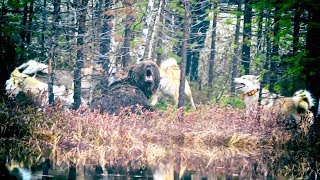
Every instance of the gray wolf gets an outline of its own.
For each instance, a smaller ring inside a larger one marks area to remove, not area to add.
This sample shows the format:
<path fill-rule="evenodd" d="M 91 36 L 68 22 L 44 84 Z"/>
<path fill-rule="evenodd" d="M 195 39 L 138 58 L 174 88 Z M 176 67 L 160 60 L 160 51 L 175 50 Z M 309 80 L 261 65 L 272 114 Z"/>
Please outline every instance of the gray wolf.
<path fill-rule="evenodd" d="M 159 98 L 168 97 L 166 96 L 173 98 L 175 102 L 176 106 L 178 103 L 179 94 L 180 78 L 180 73 L 181 71 L 177 63 L 176 59 L 172 58 L 169 58 L 161 63 L 159 68 L 161 77 L 160 84 L 159 88 L 155 95 L 152 98 L 151 106 L 152 104 L 153 106 L 157 104 Z M 185 80 L 185 95 L 188 97 L 193 108 L 196 108 L 195 104 L 193 100 L 191 89 L 187 80 Z"/>
<path fill-rule="evenodd" d="M 95 65 L 87 65 L 86 67 L 82 68 L 81 69 L 81 95 L 83 99 L 83 103 L 81 104 L 85 104 L 85 102 L 90 102 L 93 95 L 93 92 L 95 88 L 99 82 L 97 78 L 96 77 L 103 73 L 103 69 L 101 65 L 97 64 Z M 23 64 L 16 68 L 17 70 L 21 71 L 22 74 L 31 75 L 37 79 L 43 82 L 47 82 L 48 76 L 47 78 L 48 72 L 48 65 L 37 61 L 35 60 L 29 60 L 29 61 Z M 55 69 L 54 72 L 55 75 L 54 84 L 58 86 L 65 86 L 68 92 L 73 92 L 73 84 L 74 76 L 73 71 L 69 70 Z"/>
<path fill-rule="evenodd" d="M 48 65 L 47 65 L 43 63 L 41 63 L 35 60 L 29 60 L 28 62 L 24 63 L 18 67 L 16 69 L 20 71 L 21 71 L 21 73 L 29 75 L 39 72 L 41 72 L 47 74 L 48 74 Z"/>
<path fill-rule="evenodd" d="M 43 106 L 48 104 L 48 84 L 45 83 L 37 79 L 26 74 L 22 73 L 17 69 L 15 69 L 11 74 L 11 78 L 6 81 L 6 85 L 5 86 L 6 92 L 9 96 L 10 97 L 16 97 L 19 93 L 24 92 L 22 93 L 30 94 L 33 98 L 38 100 L 39 101 L 39 105 Z M 55 98 L 59 98 L 61 100 L 65 101 L 67 105 L 71 105 L 73 103 L 72 94 L 69 95 L 66 90 L 66 87 L 62 85 L 63 86 L 58 86 L 54 85 L 53 87 L 53 91 Z"/>
<path fill-rule="evenodd" d="M 132 112 L 137 112 L 139 106 L 147 110 L 153 110 L 149 104 L 149 100 L 159 87 L 160 81 L 160 74 L 158 66 L 154 62 L 150 61 L 141 61 L 130 68 L 126 76 L 122 79 L 118 81 L 113 82 L 109 87 L 107 91 L 103 95 L 94 98 L 91 104 L 91 110 L 98 109 L 102 112 L 107 112 L 112 115 L 118 113 L 120 109 L 126 107 L 130 107 Z"/>
<path fill-rule="evenodd" d="M 267 109 L 272 108 L 278 108 L 284 115 L 288 116 L 292 116 L 296 121 L 300 123 L 303 118 L 312 114 L 309 110 L 314 104 L 314 100 L 311 95 L 309 91 L 305 90 L 300 90 L 294 93 L 293 97 L 286 97 L 276 94 L 270 92 L 266 89 L 263 88 L 261 92 L 261 106 Z M 236 84 L 236 90 L 241 93 L 244 99 L 247 111 L 250 111 L 250 108 L 258 105 L 259 94 L 260 88 L 260 77 L 252 75 L 246 75 L 233 79 Z"/>

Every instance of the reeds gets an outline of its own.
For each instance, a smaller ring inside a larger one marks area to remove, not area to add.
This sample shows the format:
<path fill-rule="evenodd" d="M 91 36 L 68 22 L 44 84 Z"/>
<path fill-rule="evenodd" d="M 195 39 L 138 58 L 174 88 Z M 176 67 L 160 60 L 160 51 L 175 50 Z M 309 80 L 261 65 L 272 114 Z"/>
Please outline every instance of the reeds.
<path fill-rule="evenodd" d="M 182 163 L 189 168 L 208 169 L 215 167 L 220 163 L 228 161 L 232 158 L 255 157 L 261 149 L 271 149 L 277 144 L 283 144 L 290 139 L 291 133 L 284 128 L 282 119 L 277 112 L 262 112 L 258 109 L 248 116 L 244 109 L 237 109 L 215 105 L 199 105 L 196 111 L 190 112 L 185 112 L 182 122 L 178 121 L 177 110 L 171 107 L 162 112 L 141 112 L 134 114 L 125 108 L 118 116 L 111 116 L 97 112 L 92 112 L 88 109 L 81 108 L 76 111 L 69 111 L 63 112 L 59 106 L 50 107 L 40 110 L 21 111 L 16 120 L 25 122 L 24 126 L 28 129 L 28 136 L 16 138 L 20 141 L 18 148 L 27 148 L 28 152 L 32 152 L 32 160 L 28 160 L 29 163 L 38 161 L 42 158 L 50 158 L 56 165 L 69 163 L 80 164 L 121 165 L 125 166 L 129 164 L 133 167 L 137 166 L 167 164 L 175 160 L 179 156 Z"/>

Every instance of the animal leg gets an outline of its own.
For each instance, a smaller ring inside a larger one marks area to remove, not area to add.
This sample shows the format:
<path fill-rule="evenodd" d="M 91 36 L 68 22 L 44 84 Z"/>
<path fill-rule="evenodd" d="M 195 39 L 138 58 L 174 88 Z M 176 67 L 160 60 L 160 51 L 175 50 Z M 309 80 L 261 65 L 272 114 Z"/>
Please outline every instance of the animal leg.
<path fill-rule="evenodd" d="M 157 104 L 158 100 L 158 95 L 156 94 L 155 93 L 152 97 L 152 102 L 150 103 L 153 107 L 154 106 Z"/>
<path fill-rule="evenodd" d="M 185 93 L 187 97 L 188 97 L 193 108 L 196 109 L 195 103 L 194 103 L 191 90 L 189 85 L 187 81 L 185 81 Z"/>

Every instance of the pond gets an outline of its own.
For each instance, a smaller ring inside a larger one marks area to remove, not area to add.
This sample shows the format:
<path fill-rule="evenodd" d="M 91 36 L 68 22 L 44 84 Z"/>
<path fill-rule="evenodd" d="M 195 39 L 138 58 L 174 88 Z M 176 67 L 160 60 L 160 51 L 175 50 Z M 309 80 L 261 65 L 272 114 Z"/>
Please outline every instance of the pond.
<path fill-rule="evenodd" d="M 160 146 L 148 151 L 146 155 L 140 155 L 127 158 L 125 156 L 111 157 L 105 160 L 105 164 L 98 163 L 91 159 L 89 163 L 90 157 L 82 157 L 87 159 L 87 162 L 69 162 L 69 163 L 53 160 L 40 158 L 38 162 L 33 162 L 31 166 L 25 162 L 29 157 L 20 156 L 21 159 L 13 160 L 6 164 L 9 171 L 10 175 L 5 173 L 4 168 L 5 163 L 1 163 L 2 168 L 1 176 L 20 179 L 300 179 L 317 179 L 319 172 L 319 161 L 315 161 L 314 157 L 310 156 L 310 152 L 303 149 L 288 149 L 289 143 L 286 149 L 278 147 L 263 147 L 258 150 L 243 149 L 234 147 L 216 146 L 209 149 L 204 148 L 200 149 L 197 148 L 192 150 L 183 146 L 163 152 Z M 21 154 L 28 154 L 32 156 L 32 152 L 22 152 Z M 100 158 L 99 162 L 104 162 Z M 25 164 L 19 162 L 24 162 Z"/>

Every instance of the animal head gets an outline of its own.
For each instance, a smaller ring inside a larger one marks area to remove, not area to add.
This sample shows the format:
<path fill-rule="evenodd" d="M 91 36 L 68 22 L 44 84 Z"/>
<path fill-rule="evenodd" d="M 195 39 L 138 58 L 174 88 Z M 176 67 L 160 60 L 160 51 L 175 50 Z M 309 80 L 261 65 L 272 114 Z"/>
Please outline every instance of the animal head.
<path fill-rule="evenodd" d="M 172 58 L 168 58 L 167 60 L 163 61 L 160 65 L 161 68 L 175 67 L 179 67 L 176 59 Z"/>
<path fill-rule="evenodd" d="M 22 91 L 21 88 L 19 88 L 18 82 L 17 82 L 15 77 L 11 77 L 11 78 L 7 80 L 5 84 L 5 88 L 6 92 L 9 97 L 13 97 L 17 95 L 18 93 Z"/>
<path fill-rule="evenodd" d="M 129 69 L 128 76 L 129 81 L 133 83 L 136 86 L 143 91 L 145 95 L 149 98 L 155 93 L 159 86 L 160 80 L 160 73 L 157 64 L 152 61 L 141 61 L 138 63 L 134 65 L 136 66 L 134 66 Z"/>
<path fill-rule="evenodd" d="M 5 88 L 6 92 L 9 96 L 9 97 L 13 97 L 17 95 L 20 92 L 22 92 L 20 85 L 22 83 L 23 79 L 27 77 L 27 75 L 20 73 L 21 72 L 17 69 L 15 69 L 11 74 L 11 75 L 10 79 L 7 80 L 5 84 Z"/>
<path fill-rule="evenodd" d="M 236 78 L 234 78 L 234 81 L 236 85 L 236 90 L 243 94 L 249 93 L 250 91 L 257 90 L 260 88 L 260 76 L 250 75 L 246 75 Z"/>

